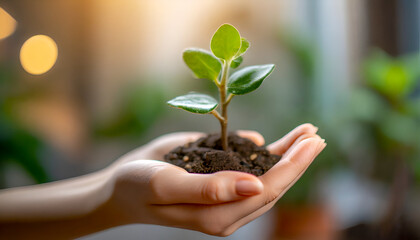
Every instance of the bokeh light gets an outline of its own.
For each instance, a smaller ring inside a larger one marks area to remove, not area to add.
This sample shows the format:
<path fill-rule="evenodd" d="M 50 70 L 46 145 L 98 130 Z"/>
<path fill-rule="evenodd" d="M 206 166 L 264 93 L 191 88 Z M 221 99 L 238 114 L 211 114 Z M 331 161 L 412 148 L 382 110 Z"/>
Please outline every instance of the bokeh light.
<path fill-rule="evenodd" d="M 17 23 L 15 19 L 10 15 L 2 8 L 0 6 L 0 40 L 6 38 L 12 34 L 15 31 Z"/>
<path fill-rule="evenodd" d="M 51 69 L 57 60 L 58 52 L 57 46 L 54 40 L 49 37 L 45 35 L 36 35 L 26 40 L 21 49 L 20 54 L 20 59 L 22 67 L 29 73 L 35 75 L 39 75 L 44 73 Z"/>

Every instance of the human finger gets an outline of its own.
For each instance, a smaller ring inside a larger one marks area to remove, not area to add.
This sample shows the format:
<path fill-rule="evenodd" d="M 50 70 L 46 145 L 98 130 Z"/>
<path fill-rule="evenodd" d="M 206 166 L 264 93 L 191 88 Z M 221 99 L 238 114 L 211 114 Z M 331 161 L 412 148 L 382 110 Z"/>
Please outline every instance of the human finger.
<path fill-rule="evenodd" d="M 298 138 L 302 135 L 305 134 L 314 134 L 317 132 L 318 128 L 309 123 L 305 123 L 297 127 L 291 131 L 286 135 L 280 139 L 273 143 L 267 146 L 267 149 L 273 154 L 281 155 L 285 153 L 296 140 Z"/>
<path fill-rule="evenodd" d="M 310 166 L 308 165 L 305 170 L 301 172 L 297 178 L 292 182 L 271 202 L 252 213 L 239 220 L 227 228 L 225 232 L 228 236 L 229 235 L 237 230 L 237 229 L 246 224 L 257 218 L 263 214 L 271 209 L 275 204 L 284 194 L 286 192 L 293 186 L 304 173 L 307 169 Z M 313 158 L 312 162 L 316 156 L 325 148 L 327 144 L 323 143 L 318 147 L 317 152 Z"/>
<path fill-rule="evenodd" d="M 303 140 L 296 145 L 287 156 L 283 158 L 266 173 L 259 177 L 265 185 L 269 185 L 277 193 L 281 192 L 292 182 L 299 176 L 301 172 L 305 170 L 309 165 L 317 154 L 319 147 L 323 144 L 325 140 L 316 137 L 312 137 Z"/>
<path fill-rule="evenodd" d="M 244 138 L 247 138 L 253 141 L 256 145 L 261 146 L 265 144 L 265 141 L 263 136 L 258 132 L 250 130 L 238 130 L 237 133 L 240 136 Z"/>
<path fill-rule="evenodd" d="M 224 203 L 213 205 L 167 205 L 161 206 L 155 209 L 159 216 L 167 220 L 167 224 L 174 224 L 174 222 L 188 228 L 200 231 L 208 234 L 220 236 L 225 236 L 229 235 L 230 226 L 240 220 L 274 201 L 279 195 L 282 192 L 301 176 L 306 168 L 299 170 L 289 164 L 277 166 L 284 169 L 281 171 L 277 170 L 271 174 L 277 175 L 277 178 L 263 178 L 267 173 L 259 177 L 262 181 L 264 185 L 264 192 L 260 194 L 238 201 Z M 307 161 L 311 161 L 316 154 L 315 150 L 322 141 L 317 139 L 305 139 L 296 147 L 296 151 L 290 154 L 289 160 L 285 159 L 284 162 L 292 162 L 297 165 L 305 166 L 297 162 Z M 284 171 L 293 171 L 296 175 L 292 176 Z M 288 175 L 287 178 L 282 178 L 278 173 Z"/>
<path fill-rule="evenodd" d="M 189 173 L 184 170 L 174 166 L 169 166 L 160 170 L 153 175 L 150 182 L 154 197 L 151 203 L 156 204 L 214 204 L 233 201 L 259 194 L 263 191 L 263 186 L 260 180 L 254 175 L 246 173 L 234 171 L 222 171 L 211 174 L 193 174 Z"/>
<path fill-rule="evenodd" d="M 298 137 L 290 147 L 286 151 L 283 155 L 283 157 L 287 157 L 298 144 L 302 141 L 306 139 L 311 138 L 321 139 L 321 137 L 314 133 L 305 133 Z"/>

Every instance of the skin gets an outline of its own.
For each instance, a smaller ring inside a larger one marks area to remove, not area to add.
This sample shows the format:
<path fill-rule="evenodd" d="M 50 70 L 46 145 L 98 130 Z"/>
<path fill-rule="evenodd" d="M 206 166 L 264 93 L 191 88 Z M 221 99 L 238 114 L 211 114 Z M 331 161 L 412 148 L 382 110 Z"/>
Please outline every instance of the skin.
<path fill-rule="evenodd" d="M 78 237 L 121 225 L 140 223 L 145 224 L 154 224 L 189 229 L 217 236 L 228 236 L 241 227 L 269 210 L 300 177 L 306 170 L 315 158 L 326 146 L 323 139 L 316 135 L 317 128 L 309 124 L 303 124 L 267 147 L 271 153 L 283 155 L 281 160 L 263 176 L 258 177 L 246 173 L 231 171 L 223 171 L 212 174 L 189 174 L 183 169 L 161 161 L 163 155 L 176 146 L 198 139 L 204 134 L 195 132 L 182 132 L 165 135 L 127 154 L 105 169 L 88 175 L 66 180 L 33 186 L 8 189 L 0 191 L 0 239 L 66 239 Z M 259 133 L 251 131 L 240 131 L 239 134 L 252 140 L 259 145 L 264 145 L 264 139 Z"/>

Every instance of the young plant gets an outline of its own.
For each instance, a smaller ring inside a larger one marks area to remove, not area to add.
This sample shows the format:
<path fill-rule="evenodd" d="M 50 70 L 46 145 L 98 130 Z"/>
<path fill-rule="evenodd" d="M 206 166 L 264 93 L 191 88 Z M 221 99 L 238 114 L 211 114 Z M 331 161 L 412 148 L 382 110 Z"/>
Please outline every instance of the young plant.
<path fill-rule="evenodd" d="M 236 68 L 242 63 L 243 59 L 242 55 L 246 52 L 250 45 L 249 41 L 241 37 L 237 29 L 231 25 L 227 24 L 222 24 L 214 34 L 211 40 L 211 53 L 203 49 L 193 48 L 186 49 L 183 53 L 183 59 L 187 65 L 192 71 L 195 77 L 199 79 L 208 79 L 214 82 L 219 91 L 220 102 L 218 103 L 213 97 L 203 94 L 193 92 L 179 96 L 167 102 L 170 106 L 186 110 L 193 113 L 206 114 L 212 114 L 219 120 L 221 127 L 221 138 L 222 146 L 225 151 L 228 149 L 227 130 L 228 119 L 227 108 L 230 102 L 235 95 L 242 95 L 253 91 L 259 87 L 264 79 L 274 70 L 274 64 L 252 66 L 246 67 L 233 73 L 229 77 L 229 72 L 230 68 Z M 220 111 L 215 110 L 220 105 Z"/>

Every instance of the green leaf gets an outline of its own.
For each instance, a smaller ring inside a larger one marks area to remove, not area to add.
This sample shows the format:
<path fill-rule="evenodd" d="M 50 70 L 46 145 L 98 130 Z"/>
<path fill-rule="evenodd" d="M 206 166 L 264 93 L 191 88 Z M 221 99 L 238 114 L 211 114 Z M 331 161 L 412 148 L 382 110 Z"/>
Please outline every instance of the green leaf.
<path fill-rule="evenodd" d="M 218 104 L 218 103 L 213 97 L 203 94 L 196 93 L 192 92 L 185 95 L 179 96 L 167 102 L 169 105 L 173 107 L 182 109 L 193 113 L 205 114 L 210 112 L 216 108 Z"/>
<path fill-rule="evenodd" d="M 231 25 L 227 24 L 223 24 L 214 34 L 211 40 L 211 49 L 214 55 L 219 58 L 229 61 L 235 56 L 239 50 L 241 46 L 241 38 L 239 33 L 236 28 Z"/>
<path fill-rule="evenodd" d="M 243 57 L 242 56 L 238 56 L 240 57 L 235 58 L 232 62 L 230 66 L 230 67 L 234 69 L 238 67 L 243 61 Z"/>
<path fill-rule="evenodd" d="M 272 72 L 274 68 L 274 64 L 269 64 L 265 65 L 251 66 L 242 69 L 232 74 L 228 81 L 227 90 L 231 93 L 236 95 L 240 95 L 248 93 L 258 88 L 261 84 L 264 79 Z"/>
<path fill-rule="evenodd" d="M 191 49 L 186 49 L 183 53 L 183 60 L 192 71 L 196 78 L 207 79 L 211 80 L 216 81 L 220 72 L 222 68 L 220 61 L 209 52 L 205 50 L 201 49 L 189 48 Z"/>
<path fill-rule="evenodd" d="M 241 45 L 240 49 L 237 53 L 236 56 L 241 56 L 246 52 L 250 45 L 250 43 L 247 39 L 243 38 L 241 38 Z"/>

